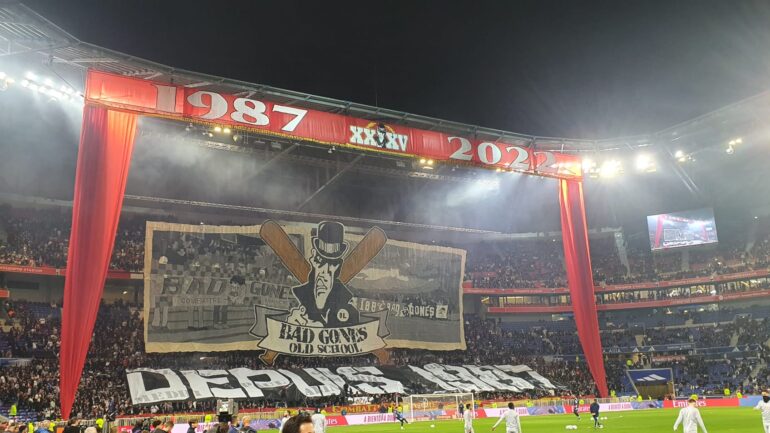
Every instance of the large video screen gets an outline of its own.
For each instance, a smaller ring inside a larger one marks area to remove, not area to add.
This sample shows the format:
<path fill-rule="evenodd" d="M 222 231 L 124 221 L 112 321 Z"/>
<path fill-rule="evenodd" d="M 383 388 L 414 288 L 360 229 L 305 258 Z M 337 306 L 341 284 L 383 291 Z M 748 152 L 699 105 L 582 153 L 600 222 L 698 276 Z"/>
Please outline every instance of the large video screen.
<path fill-rule="evenodd" d="M 716 225 L 712 208 L 692 210 L 648 216 L 647 220 L 651 249 L 655 251 L 672 248 L 693 246 L 714 243 L 718 242 Z"/>

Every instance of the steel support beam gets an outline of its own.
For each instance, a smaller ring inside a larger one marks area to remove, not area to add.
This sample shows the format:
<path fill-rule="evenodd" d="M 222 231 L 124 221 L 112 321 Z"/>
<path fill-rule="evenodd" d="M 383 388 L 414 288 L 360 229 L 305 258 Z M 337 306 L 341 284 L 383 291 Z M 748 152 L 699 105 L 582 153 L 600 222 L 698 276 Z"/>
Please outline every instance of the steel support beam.
<path fill-rule="evenodd" d="M 251 175 L 255 176 L 263 171 L 267 168 L 272 164 L 276 162 L 281 158 L 289 153 L 299 145 L 295 143 L 283 150 L 278 153 L 258 167 L 256 169 Z"/>
<path fill-rule="evenodd" d="M 338 172 L 331 178 L 327 182 L 322 185 L 312 194 L 299 205 L 297 208 L 298 212 L 311 201 L 326 188 L 333 183 L 338 179 L 345 173 L 352 168 L 362 159 L 364 155 L 360 154 L 354 159 L 346 166 Z"/>

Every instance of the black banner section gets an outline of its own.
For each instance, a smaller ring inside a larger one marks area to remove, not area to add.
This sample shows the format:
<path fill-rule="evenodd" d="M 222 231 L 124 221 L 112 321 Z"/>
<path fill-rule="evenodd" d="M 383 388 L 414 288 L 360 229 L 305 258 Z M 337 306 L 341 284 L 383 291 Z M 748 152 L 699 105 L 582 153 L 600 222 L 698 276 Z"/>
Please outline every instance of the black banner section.
<path fill-rule="evenodd" d="M 241 368 L 213 370 L 136 369 L 127 371 L 127 379 L 133 405 L 170 401 L 181 401 L 215 399 L 240 399 L 263 398 L 293 400 L 341 395 L 346 384 L 350 392 L 372 395 L 398 393 L 405 395 L 416 393 L 489 392 L 499 391 L 522 392 L 535 389 L 554 390 L 558 386 L 525 365 L 466 366 L 452 366 L 440 364 L 428 364 L 421 366 L 342 367 L 330 368 L 274 369 L 259 369 Z"/>

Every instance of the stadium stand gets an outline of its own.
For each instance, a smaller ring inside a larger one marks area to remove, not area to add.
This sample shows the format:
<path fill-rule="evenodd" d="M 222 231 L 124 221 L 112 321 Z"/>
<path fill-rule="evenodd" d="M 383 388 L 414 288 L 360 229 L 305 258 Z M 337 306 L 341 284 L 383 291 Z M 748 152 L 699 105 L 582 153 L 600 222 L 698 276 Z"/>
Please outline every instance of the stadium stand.
<path fill-rule="evenodd" d="M 723 306 L 715 311 L 697 309 L 671 314 L 661 310 L 608 311 L 600 316 L 605 351 L 621 353 L 623 348 L 690 343 L 697 349 L 730 348 L 756 344 L 758 352 L 740 356 L 716 353 L 690 357 L 686 361 L 656 362 L 655 367 L 672 367 L 681 392 L 718 393 L 726 386 L 749 391 L 768 384 L 766 337 L 770 331 L 770 310 L 760 305 L 737 308 Z M 128 414 L 207 410 L 208 402 L 170 403 L 146 407 L 130 406 L 124 369 L 139 367 L 258 367 L 257 354 L 246 352 L 181 355 L 145 353 L 142 331 L 142 305 L 118 301 L 101 307 L 75 411 L 79 416 L 92 417 L 109 412 Z M 564 386 L 563 395 L 594 395 L 592 380 L 581 363 L 582 352 L 573 321 L 540 319 L 533 321 L 511 322 L 468 315 L 465 320 L 467 351 L 441 352 L 393 349 L 390 362 L 400 366 L 414 361 L 467 364 L 524 363 Z M 0 413 L 7 413 L 10 403 L 18 401 L 21 417 L 47 419 L 56 416 L 58 335 L 61 313 L 60 304 L 7 299 L 0 314 L 3 326 L 0 335 L 0 350 L 5 358 L 34 358 L 31 365 L 0 368 Z M 664 260 L 659 264 L 646 252 L 629 249 L 630 272 L 622 265 L 611 237 L 593 239 L 596 280 L 609 283 L 672 279 L 735 272 L 767 266 L 770 231 L 763 227 L 756 242 L 742 254 L 736 249 L 717 249 L 691 257 L 690 268 L 698 271 L 681 271 L 678 260 Z M 558 241 L 540 239 L 493 243 L 469 248 L 467 275 L 473 287 L 502 288 L 561 287 L 565 284 Z M 66 210 L 5 208 L 0 223 L 0 264 L 65 268 L 69 221 Z M 141 272 L 144 260 L 144 217 L 136 215 L 122 218 L 110 267 L 119 270 Z M 625 376 L 626 361 L 633 359 L 633 367 L 652 366 L 652 356 L 630 357 L 626 353 L 606 359 L 611 389 L 623 394 L 633 391 Z M 607 294 L 597 299 L 601 303 L 635 302 L 645 299 L 669 299 L 701 295 L 690 290 L 650 289 Z M 279 357 L 277 367 L 307 367 L 351 363 L 349 359 Z M 378 361 L 373 355 L 353 358 L 354 365 L 377 365 Z M 310 402 L 262 401 L 260 405 L 306 404 Z M 489 395 L 508 398 L 539 397 L 535 395 Z M 279 271 L 269 273 L 279 281 L 285 278 Z M 331 398 L 328 403 L 342 403 Z"/>

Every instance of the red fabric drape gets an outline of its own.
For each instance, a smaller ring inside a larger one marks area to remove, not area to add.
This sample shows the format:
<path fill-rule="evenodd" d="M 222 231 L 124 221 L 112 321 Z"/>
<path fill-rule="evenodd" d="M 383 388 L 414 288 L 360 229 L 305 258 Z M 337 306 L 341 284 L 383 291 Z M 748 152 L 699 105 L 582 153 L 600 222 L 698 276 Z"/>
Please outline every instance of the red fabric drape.
<path fill-rule="evenodd" d="M 585 214 L 582 182 L 574 180 L 559 180 L 559 198 L 561 213 L 561 222 L 565 262 L 572 305 L 580 341 L 591 373 L 601 396 L 607 397 L 608 393 L 599 328 L 594 292 L 594 285 L 589 250 L 588 234 Z"/>
<path fill-rule="evenodd" d="M 100 107 L 86 106 L 84 110 L 74 192 L 72 224 L 67 263 L 62 320 L 60 363 L 60 398 L 62 417 L 68 420 L 80 380 L 102 294 L 120 215 L 136 129 L 137 115 L 107 110 Z"/>

